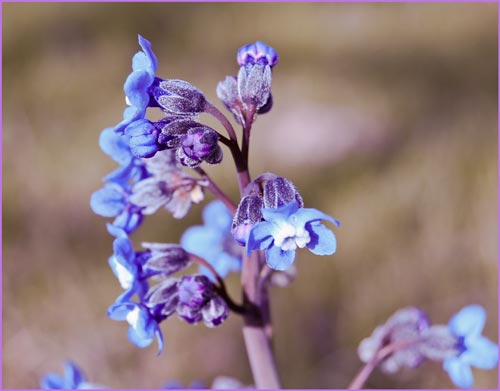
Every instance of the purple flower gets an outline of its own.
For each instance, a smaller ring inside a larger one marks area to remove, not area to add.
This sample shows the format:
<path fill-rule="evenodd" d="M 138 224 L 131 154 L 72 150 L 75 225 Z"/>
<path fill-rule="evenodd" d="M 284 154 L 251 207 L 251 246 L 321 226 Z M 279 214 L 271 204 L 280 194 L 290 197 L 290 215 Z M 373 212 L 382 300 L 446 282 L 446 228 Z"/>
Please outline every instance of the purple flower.
<path fill-rule="evenodd" d="M 135 345 L 140 348 L 148 347 L 156 337 L 159 347 L 159 355 L 163 349 L 163 337 L 157 321 L 144 305 L 131 302 L 124 302 L 122 303 L 116 303 L 109 307 L 107 314 L 111 319 L 119 321 L 127 321 L 130 326 L 128 334 L 129 340 Z"/>
<path fill-rule="evenodd" d="M 180 243 L 185 250 L 203 258 L 212 265 L 221 277 L 225 277 L 231 272 L 239 272 L 241 268 L 241 249 L 232 236 L 230 231 L 232 219 L 231 213 L 221 201 L 214 201 L 206 205 L 203 211 L 203 219 L 204 225 L 200 226 L 194 226 L 187 229 L 182 236 Z M 203 267 L 199 271 L 213 279 L 214 278 L 211 272 L 207 269 Z"/>
<path fill-rule="evenodd" d="M 285 270 L 291 266 L 294 261 L 296 249 L 306 247 L 316 255 L 330 255 L 336 252 L 336 239 L 334 234 L 322 224 L 320 220 L 327 220 L 339 227 L 339 222 L 331 217 L 315 209 L 309 208 L 300 208 L 296 200 L 290 203 L 275 209 L 262 208 L 264 221 L 257 223 L 250 232 L 247 243 L 247 253 L 249 254 L 254 250 L 266 250 L 266 260 L 270 268 L 277 270 Z"/>
<path fill-rule="evenodd" d="M 470 305 L 465 307 L 452 317 L 448 325 L 449 329 L 458 339 L 458 353 L 444 360 L 443 367 L 448 373 L 451 379 L 456 386 L 462 388 L 471 388 L 474 382 L 471 366 L 483 369 L 492 369 L 496 367 L 498 362 L 498 345 L 481 335 L 486 319 L 486 312 L 480 305 Z"/>

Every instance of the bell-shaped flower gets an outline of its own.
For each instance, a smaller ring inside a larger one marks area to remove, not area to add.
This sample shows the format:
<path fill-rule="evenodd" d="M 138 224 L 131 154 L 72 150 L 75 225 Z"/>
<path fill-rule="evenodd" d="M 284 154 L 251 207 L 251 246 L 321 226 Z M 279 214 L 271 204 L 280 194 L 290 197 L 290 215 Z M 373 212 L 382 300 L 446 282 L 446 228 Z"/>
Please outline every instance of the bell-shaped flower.
<path fill-rule="evenodd" d="M 191 227 L 186 230 L 181 238 L 180 244 L 185 250 L 201 257 L 211 264 L 221 277 L 225 277 L 231 272 L 239 272 L 241 268 L 241 249 L 231 234 L 232 215 L 223 202 L 217 200 L 207 204 L 203 211 L 203 219 L 204 225 Z M 210 271 L 202 266 L 199 271 L 206 275 L 213 280 L 215 278 Z"/>
<path fill-rule="evenodd" d="M 146 119 L 140 119 L 133 122 L 125 128 L 125 133 L 129 138 L 129 144 L 131 152 L 136 158 L 150 158 L 163 148 L 158 142 L 158 137 L 160 130 L 150 121 Z"/>
<path fill-rule="evenodd" d="M 334 233 L 323 225 L 321 221 L 326 220 L 337 226 L 341 225 L 338 221 L 314 208 L 300 208 L 297 200 L 276 209 L 263 208 L 262 212 L 264 220 L 255 225 L 250 232 L 247 242 L 247 253 L 250 254 L 254 250 L 266 250 L 266 261 L 270 268 L 277 270 L 286 270 L 291 266 L 295 258 L 296 249 L 306 247 L 316 255 L 330 255 L 336 252 L 336 239 Z"/>
<path fill-rule="evenodd" d="M 157 321 L 150 313 L 146 306 L 132 302 L 124 302 L 122 303 L 116 303 L 109 307 L 107 314 L 111 319 L 119 321 L 127 321 L 130 326 L 128 334 L 129 340 L 135 345 L 141 349 L 150 345 L 156 336 L 159 347 L 159 355 L 163 349 L 163 337 Z"/>
<path fill-rule="evenodd" d="M 458 354 L 448 358 L 443 363 L 443 367 L 448 373 L 451 379 L 455 385 L 461 388 L 471 388 L 474 382 L 471 366 L 483 369 L 492 369 L 496 367 L 498 362 L 498 345 L 481 335 L 486 319 L 486 312 L 480 305 L 470 305 L 465 307 L 452 317 L 448 325 L 449 329 L 459 339 L 458 348 Z"/>
<path fill-rule="evenodd" d="M 237 61 L 240 66 L 251 65 L 258 63 L 268 65 L 272 68 L 279 62 L 279 58 L 278 54 L 275 49 L 268 45 L 260 41 L 256 41 L 255 43 L 249 44 L 242 47 L 238 50 L 237 55 Z"/>

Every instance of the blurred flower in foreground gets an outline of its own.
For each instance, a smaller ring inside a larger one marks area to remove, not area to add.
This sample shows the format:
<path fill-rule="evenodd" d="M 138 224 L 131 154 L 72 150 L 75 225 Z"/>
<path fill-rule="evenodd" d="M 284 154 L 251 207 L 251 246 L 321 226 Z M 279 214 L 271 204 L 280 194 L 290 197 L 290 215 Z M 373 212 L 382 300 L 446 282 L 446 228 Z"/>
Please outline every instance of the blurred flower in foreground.
<path fill-rule="evenodd" d="M 498 362 L 498 345 L 481 335 L 486 319 L 486 314 L 484 309 L 478 305 L 470 305 L 465 307 L 452 317 L 448 325 L 451 331 L 458 339 L 458 354 L 448 358 L 443 362 L 443 367 L 448 373 L 451 379 L 455 385 L 461 388 L 471 388 L 474 382 L 471 365 L 481 369 L 492 369 L 496 367 Z"/>
<path fill-rule="evenodd" d="M 102 389 L 107 387 L 91 383 L 86 382 L 85 376 L 80 368 L 70 360 L 67 360 L 64 364 L 64 377 L 54 373 L 50 373 L 46 375 L 41 379 L 40 384 L 41 388 L 49 390 L 50 389 Z"/>
<path fill-rule="evenodd" d="M 225 277 L 231 272 L 239 272 L 241 268 L 241 249 L 236 242 L 231 234 L 232 216 L 230 212 L 222 202 L 217 200 L 210 203 L 203 210 L 204 226 L 194 226 L 187 229 L 182 236 L 180 243 L 185 250 L 203 258 L 212 265 L 221 277 Z M 202 266 L 200 271 L 213 280 L 213 274 Z"/>

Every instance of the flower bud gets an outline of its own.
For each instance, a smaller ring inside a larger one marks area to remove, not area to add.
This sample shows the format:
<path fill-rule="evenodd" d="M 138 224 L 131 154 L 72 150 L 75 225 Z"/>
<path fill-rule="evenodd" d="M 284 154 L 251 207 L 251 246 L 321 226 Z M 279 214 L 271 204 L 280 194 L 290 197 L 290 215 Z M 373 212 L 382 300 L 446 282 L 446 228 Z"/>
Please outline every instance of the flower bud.
<path fill-rule="evenodd" d="M 179 300 L 178 296 L 177 279 L 170 278 L 159 283 L 150 289 L 145 296 L 144 303 L 150 310 L 153 315 L 158 318 L 166 318 L 173 314 L 176 310 Z"/>
<path fill-rule="evenodd" d="M 242 103 L 241 103 L 238 91 L 238 87 L 237 78 L 234 76 L 227 76 L 225 80 L 220 82 L 217 87 L 217 95 L 227 109 L 232 113 L 234 118 L 239 124 L 244 126 L 245 122 L 244 119 Z"/>
<path fill-rule="evenodd" d="M 263 198 L 259 195 L 250 194 L 242 198 L 233 219 L 231 231 L 234 238 L 239 245 L 245 246 L 249 234 L 251 230 L 256 224 L 262 220 L 262 209 L 264 205 Z"/>
<path fill-rule="evenodd" d="M 292 182 L 285 178 L 281 177 L 276 177 L 265 182 L 263 193 L 264 207 L 275 209 L 291 203 L 293 201 L 297 201 L 299 207 L 304 207 L 303 199 Z"/>
<path fill-rule="evenodd" d="M 206 127 L 190 128 L 188 133 L 182 137 L 181 145 L 177 151 L 177 156 L 181 164 L 190 167 L 197 167 L 203 160 L 210 164 L 216 164 L 222 161 L 223 154 L 218 142 L 219 137 L 217 132 L 210 128 Z"/>
<path fill-rule="evenodd" d="M 268 102 L 270 96 L 272 77 L 270 66 L 258 63 L 251 65 L 242 66 L 238 74 L 238 93 L 242 102 L 247 106 L 246 111 L 255 113 Z"/>
<path fill-rule="evenodd" d="M 168 276 L 177 272 L 185 268 L 189 265 L 189 257 L 186 251 L 179 245 L 175 244 L 153 243 L 142 243 L 142 246 L 149 249 L 151 255 L 150 257 L 143 267 L 144 270 L 159 272 L 164 276 Z"/>
<path fill-rule="evenodd" d="M 278 54 L 275 49 L 271 47 L 260 41 L 254 42 L 256 43 L 246 45 L 240 48 L 237 53 L 237 61 L 240 66 L 244 66 L 248 64 L 252 65 L 258 63 L 269 65 L 272 69 L 278 62 L 279 58 Z"/>
<path fill-rule="evenodd" d="M 214 296 L 203 308 L 201 312 L 203 319 L 205 325 L 210 328 L 216 327 L 222 324 L 229 315 L 229 309 L 225 301 L 219 296 Z"/>
<path fill-rule="evenodd" d="M 129 144 L 131 152 L 135 157 L 142 158 L 149 158 L 155 155 L 162 148 L 158 143 L 159 130 L 155 125 L 155 124 L 145 119 L 142 119 L 135 121 L 128 125 L 125 130 L 125 135 L 129 136 Z"/>
<path fill-rule="evenodd" d="M 182 80 L 168 79 L 166 80 L 158 80 L 152 89 L 153 95 L 155 99 L 161 107 L 167 114 L 181 116 L 193 116 L 199 114 L 204 111 L 206 100 L 202 92 L 189 83 Z"/>

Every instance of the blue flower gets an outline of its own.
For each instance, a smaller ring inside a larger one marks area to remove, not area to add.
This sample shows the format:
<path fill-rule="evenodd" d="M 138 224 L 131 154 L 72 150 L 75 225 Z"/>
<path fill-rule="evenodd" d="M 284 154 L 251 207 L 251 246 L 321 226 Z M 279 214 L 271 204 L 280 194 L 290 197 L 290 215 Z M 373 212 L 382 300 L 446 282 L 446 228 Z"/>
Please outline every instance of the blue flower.
<path fill-rule="evenodd" d="M 127 321 L 130 326 L 128 334 L 129 340 L 135 345 L 141 349 L 150 345 L 156 336 L 159 347 L 159 355 L 163 349 L 163 337 L 157 321 L 150 313 L 144 305 L 131 302 L 124 302 L 122 303 L 116 303 L 109 307 L 107 314 L 111 319 L 119 321 Z"/>
<path fill-rule="evenodd" d="M 248 64 L 252 65 L 256 63 L 261 63 L 265 65 L 269 65 L 271 68 L 277 64 L 279 59 L 278 54 L 275 49 L 271 47 L 260 41 L 256 41 L 255 43 L 246 45 L 240 48 L 237 53 L 237 61 L 240 66 L 244 66 Z"/>
<path fill-rule="evenodd" d="M 110 183 L 92 194 L 91 199 L 90 206 L 95 213 L 104 217 L 115 217 L 113 224 L 115 227 L 123 229 L 128 234 L 136 230 L 141 223 L 143 218 L 140 207 L 130 203 L 128 200 L 129 194 L 119 185 Z"/>
<path fill-rule="evenodd" d="M 142 300 L 146 293 L 149 287 L 147 280 L 142 271 L 142 267 L 149 257 L 147 252 L 142 252 L 136 253 L 131 242 L 128 238 L 118 237 L 113 244 L 114 253 L 109 259 L 109 264 L 113 272 L 119 281 L 120 285 L 125 291 L 116 301 L 116 303 L 128 301 L 135 293 Z"/>
<path fill-rule="evenodd" d="M 212 265 L 221 277 L 225 277 L 230 272 L 239 272 L 241 269 L 241 249 L 236 242 L 231 234 L 231 230 L 232 217 L 230 212 L 221 201 L 216 200 L 210 203 L 204 208 L 203 215 L 204 226 L 194 226 L 187 229 L 182 236 L 180 243 L 185 250 L 203 258 Z M 212 274 L 205 268 L 201 268 L 199 271 L 213 279 Z"/>
<path fill-rule="evenodd" d="M 146 119 L 140 119 L 129 124 L 125 130 L 125 134 L 130 137 L 129 142 L 130 150 L 135 157 L 142 158 L 149 158 L 155 155 L 163 147 L 158 144 L 158 137 L 160 130 L 150 121 Z"/>
<path fill-rule="evenodd" d="M 151 43 L 143 37 L 139 35 L 138 40 L 142 50 L 134 55 L 132 62 L 132 73 L 128 76 L 124 86 L 124 90 L 127 98 L 131 105 L 140 110 L 144 110 L 148 107 L 150 100 L 149 90 L 155 79 L 155 75 L 157 67 L 157 59 L 151 48 Z"/>
<path fill-rule="evenodd" d="M 448 325 L 450 331 L 459 339 L 458 348 L 459 354 L 446 359 L 443 364 L 443 368 L 447 371 L 451 379 L 456 386 L 462 388 L 471 388 L 473 385 L 473 375 L 471 369 L 472 366 L 482 369 L 492 369 L 497 366 L 498 358 L 498 345 L 481 335 L 486 319 L 486 314 L 484 309 L 478 305 L 470 305 L 465 307 L 452 317 Z"/>
<path fill-rule="evenodd" d="M 80 368 L 70 360 L 64 362 L 64 377 L 54 373 L 50 373 L 46 375 L 41 379 L 40 384 L 41 388 L 49 390 L 52 389 L 95 389 L 103 387 L 86 382 L 85 376 Z"/>
<path fill-rule="evenodd" d="M 286 205 L 275 209 L 263 208 L 262 212 L 264 220 L 255 225 L 250 232 L 247 244 L 247 253 L 250 254 L 252 250 L 266 250 L 266 261 L 271 268 L 277 270 L 285 270 L 291 266 L 294 261 L 297 247 L 302 248 L 306 247 L 316 255 L 332 255 L 336 250 L 336 238 L 332 231 L 326 228 L 320 221 L 327 220 L 337 226 L 341 225 L 338 221 L 315 209 L 309 208 L 300 208 L 296 200 Z"/>

